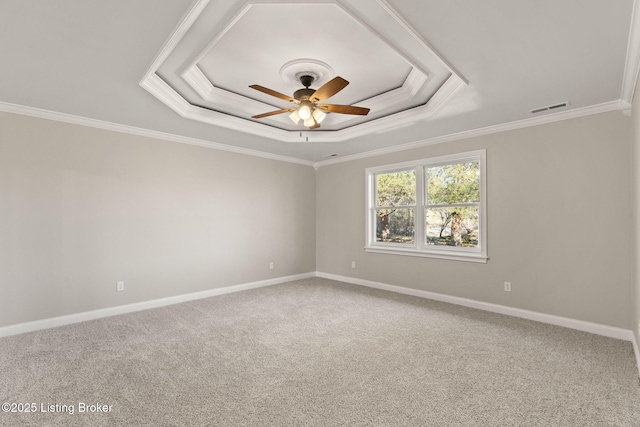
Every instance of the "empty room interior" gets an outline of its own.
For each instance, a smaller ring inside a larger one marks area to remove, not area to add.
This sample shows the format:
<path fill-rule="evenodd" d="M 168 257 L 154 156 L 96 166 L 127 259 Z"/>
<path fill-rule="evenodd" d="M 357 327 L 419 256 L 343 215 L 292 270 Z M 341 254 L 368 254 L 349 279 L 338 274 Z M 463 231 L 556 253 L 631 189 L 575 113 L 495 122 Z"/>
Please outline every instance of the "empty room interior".
<path fill-rule="evenodd" d="M 640 426 L 640 90 L 640 6 L 636 0 L 596 0 L 453 2 L 430 0 L 290 0 L 36 1 L 0 3 L 0 371 L 1 425 L 291 425 Z"/>

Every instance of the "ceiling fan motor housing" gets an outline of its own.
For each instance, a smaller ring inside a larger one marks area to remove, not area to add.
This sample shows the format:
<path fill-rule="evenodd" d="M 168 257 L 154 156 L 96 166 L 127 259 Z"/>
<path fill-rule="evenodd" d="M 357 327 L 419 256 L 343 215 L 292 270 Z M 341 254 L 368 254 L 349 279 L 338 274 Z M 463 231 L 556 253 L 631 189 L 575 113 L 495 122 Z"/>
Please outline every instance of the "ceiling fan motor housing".
<path fill-rule="evenodd" d="M 309 98 L 315 91 L 314 89 L 309 89 L 307 86 L 306 88 L 300 89 L 294 92 L 294 96 L 293 97 L 298 100 L 304 100 Z"/>

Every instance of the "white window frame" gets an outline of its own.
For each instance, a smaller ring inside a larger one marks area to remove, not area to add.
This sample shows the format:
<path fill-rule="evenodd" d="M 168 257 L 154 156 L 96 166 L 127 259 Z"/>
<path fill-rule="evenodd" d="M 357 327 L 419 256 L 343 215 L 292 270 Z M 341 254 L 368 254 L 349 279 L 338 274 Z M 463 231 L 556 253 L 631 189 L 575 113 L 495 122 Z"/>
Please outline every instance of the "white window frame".
<path fill-rule="evenodd" d="M 479 150 L 412 161 L 368 168 L 365 170 L 366 178 L 366 239 L 365 248 L 366 252 L 425 257 L 452 260 L 486 263 L 488 259 L 487 250 L 486 150 Z M 479 235 L 478 248 L 427 245 L 425 229 L 426 224 L 425 213 L 427 206 L 424 173 L 426 168 L 466 162 L 479 162 L 480 176 Z M 415 232 L 414 244 L 383 242 L 376 242 L 376 175 L 414 169 L 416 176 Z"/>

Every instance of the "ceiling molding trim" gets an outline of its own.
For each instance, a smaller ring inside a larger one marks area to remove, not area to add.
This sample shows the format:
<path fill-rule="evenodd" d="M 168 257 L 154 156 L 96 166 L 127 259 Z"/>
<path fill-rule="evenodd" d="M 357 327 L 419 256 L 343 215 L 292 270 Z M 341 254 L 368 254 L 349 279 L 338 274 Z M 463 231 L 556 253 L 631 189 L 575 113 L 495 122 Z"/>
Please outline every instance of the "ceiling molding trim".
<path fill-rule="evenodd" d="M 453 74 L 459 77 L 466 85 L 470 84 L 467 80 L 463 78 L 461 74 L 444 59 L 436 50 L 432 48 L 404 18 L 385 0 L 377 0 L 377 3 L 409 34 L 427 51 L 434 57 L 446 68 Z"/>
<path fill-rule="evenodd" d="M 201 98 L 211 100 L 211 95 L 214 90 L 215 86 L 206 77 L 202 72 L 202 71 L 196 64 L 186 70 L 182 75 L 182 77 L 198 94 Z"/>
<path fill-rule="evenodd" d="M 222 113 L 198 106 L 190 104 L 185 116 L 190 119 L 218 126 L 245 133 L 290 143 L 300 143 L 305 141 L 298 137 L 298 132 L 291 132 L 268 126 L 228 114 Z"/>
<path fill-rule="evenodd" d="M 622 100 L 618 100 L 563 112 L 553 113 L 543 116 L 495 125 L 426 139 L 381 149 L 373 150 L 352 155 L 336 158 L 314 163 L 314 167 L 317 171 L 319 167 L 393 153 L 427 146 L 498 133 L 551 123 L 597 114 L 615 111 L 624 112 L 630 108 L 630 104 Z"/>
<path fill-rule="evenodd" d="M 200 15 L 204 9 L 209 4 L 210 0 L 195 0 L 190 9 L 185 13 L 184 17 L 180 20 L 176 30 L 172 32 L 170 36 L 152 62 L 140 81 L 140 86 L 149 74 L 154 74 L 157 70 L 168 57 L 183 38 Z"/>
<path fill-rule="evenodd" d="M 304 141 L 301 139 L 297 140 L 297 133 L 282 130 L 230 115 L 211 110 L 195 105 L 189 103 L 160 77 L 157 74 L 153 73 L 146 76 L 144 80 L 140 82 L 140 86 L 145 89 L 162 102 L 182 117 L 238 131 L 292 143 Z"/>
<path fill-rule="evenodd" d="M 640 11 L 638 7 L 638 0 L 634 0 L 627 50 L 624 72 L 621 100 L 631 105 L 633 100 L 635 88 L 637 83 L 638 75 L 640 71 Z"/>
<path fill-rule="evenodd" d="M 393 90 L 377 95 L 373 97 L 356 102 L 358 104 L 365 104 L 373 111 L 381 111 L 391 106 L 395 105 L 408 98 L 415 96 L 425 84 L 428 78 L 423 72 L 416 68 L 412 68 L 402 86 Z"/>
<path fill-rule="evenodd" d="M 140 82 L 140 86 L 142 87 L 152 94 L 158 99 L 181 116 L 185 118 L 191 106 L 186 100 L 171 87 L 161 78 L 157 74 L 153 73 L 147 76 L 144 81 Z"/>
<path fill-rule="evenodd" d="M 206 123 L 289 143 L 306 143 L 308 138 L 300 136 L 300 131 L 289 131 L 269 126 L 227 114 L 190 104 L 155 73 L 147 76 L 140 85 L 164 103 L 183 117 Z M 463 80 L 453 73 L 427 103 L 417 107 L 337 131 L 315 131 L 311 132 L 313 142 L 340 142 L 365 135 L 370 133 L 383 131 L 387 128 L 425 119 L 433 115 L 454 92 L 466 84 Z"/>
<path fill-rule="evenodd" d="M 407 49 L 403 49 L 400 45 L 391 41 L 388 35 L 384 35 L 378 21 L 376 27 L 365 21 L 366 17 L 362 15 L 362 10 L 358 11 L 353 5 L 349 5 L 343 0 L 333 0 L 338 7 L 360 25 L 397 53 L 401 57 L 413 68 L 419 69 L 423 74 L 428 75 L 430 74 L 429 70 L 418 60 L 413 55 L 407 54 Z M 395 10 L 385 2 L 378 0 L 375 3 L 393 20 L 390 22 L 396 22 L 403 31 L 410 33 L 414 31 L 408 24 L 400 18 Z M 429 54 L 437 57 L 438 55 L 414 33 L 410 35 L 413 40 L 416 41 L 418 46 Z M 442 61 L 438 56 L 437 61 L 442 63 Z"/>
<path fill-rule="evenodd" d="M 184 144 L 192 145 L 240 154 L 297 164 L 313 167 L 314 162 L 292 157 L 273 154 L 257 150 L 250 149 L 178 135 L 115 123 L 37 108 L 8 103 L 0 101 L 0 112 L 10 113 L 66 123 L 139 136 L 157 139 Z"/>
<path fill-rule="evenodd" d="M 251 1 L 243 6 L 220 32 L 210 41 L 200 53 L 196 55 L 194 59 L 187 65 L 186 69 L 189 69 L 197 65 L 204 57 L 215 45 L 219 43 L 222 38 L 230 31 L 247 12 L 251 9 L 253 5 Z"/>
<path fill-rule="evenodd" d="M 408 94 L 413 97 L 415 96 L 426 82 L 429 77 L 417 69 L 413 68 L 407 77 L 406 81 L 403 85 L 403 89 L 406 86 L 409 90 Z"/>
<path fill-rule="evenodd" d="M 222 104 L 240 113 L 247 113 L 255 115 L 263 112 L 268 108 L 279 108 L 272 105 L 261 102 L 253 99 L 238 95 L 234 93 L 217 87 L 208 79 L 196 64 L 183 73 L 182 77 L 198 94 L 203 100 L 213 103 Z"/>
<path fill-rule="evenodd" d="M 240 113 L 258 114 L 269 108 L 277 109 L 279 107 L 241 96 L 214 86 L 196 64 L 183 73 L 182 77 L 205 101 L 221 104 Z M 400 102 L 408 97 L 414 96 L 427 82 L 428 76 L 415 67 L 410 72 L 402 86 L 393 90 L 356 102 L 363 104 L 376 111 L 381 111 Z M 142 85 L 153 93 L 159 94 L 161 99 L 170 99 L 173 105 L 179 105 L 179 109 L 172 108 L 178 112 L 184 117 L 220 126 L 231 126 L 232 115 L 217 112 L 219 120 L 214 119 L 210 110 L 201 111 L 184 107 L 192 104 L 178 102 L 178 97 L 183 98 L 166 83 L 162 85 L 158 82 L 154 87 Z M 234 130 L 247 131 L 260 136 L 265 136 L 265 129 L 263 124 L 253 122 L 238 116 L 237 118 L 244 121 L 238 123 Z M 274 132 L 270 137 L 289 143 L 301 142 L 296 136 L 300 130 L 291 131 L 273 127 L 274 130 L 278 129 L 278 135 Z M 322 141 L 341 141 L 349 136 L 340 137 L 336 132 L 346 132 L 342 131 L 318 131 L 314 132 L 329 138 Z M 355 119 L 349 116 L 340 116 L 338 123 L 344 123 Z M 353 126 L 354 128 L 377 122 L 378 119 Z M 432 98 L 437 100 L 443 85 Z M 255 128 L 249 131 L 246 127 L 248 122 Z M 434 108 L 438 107 L 439 103 L 434 101 Z M 398 113 L 404 113 L 410 110 L 403 110 Z M 360 136 L 358 133 L 350 137 Z M 256 123 L 260 127 L 255 127 Z M 289 136 L 293 134 L 293 139 Z M 171 106 L 168 102 L 164 103 Z"/>

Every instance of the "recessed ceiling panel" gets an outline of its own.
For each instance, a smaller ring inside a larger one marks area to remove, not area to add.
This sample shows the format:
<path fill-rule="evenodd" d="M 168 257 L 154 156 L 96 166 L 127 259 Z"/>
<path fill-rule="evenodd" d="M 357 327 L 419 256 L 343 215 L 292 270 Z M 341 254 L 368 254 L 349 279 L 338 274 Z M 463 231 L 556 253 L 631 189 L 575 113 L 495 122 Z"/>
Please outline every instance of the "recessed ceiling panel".
<path fill-rule="evenodd" d="M 289 94 L 303 86 L 292 86 L 281 78 L 279 71 L 284 64 L 300 58 L 309 58 L 321 61 L 331 66 L 337 75 L 344 76 L 350 83 L 348 90 L 343 90 L 332 98 L 332 103 L 349 104 L 369 98 L 402 86 L 412 67 L 407 61 L 388 45 L 335 4 L 259 4 L 251 6 L 197 64 L 214 86 L 250 97 L 257 98 L 259 94 L 247 86 L 256 83 Z"/>
<path fill-rule="evenodd" d="M 324 81 L 340 75 L 350 84 L 327 101 L 331 104 L 352 105 L 371 109 L 367 116 L 329 113 L 319 129 L 313 130 L 315 140 L 340 141 L 428 117 L 447 100 L 450 94 L 465 83 L 386 2 L 328 0 L 309 2 L 236 1 L 228 0 L 214 2 L 198 1 L 171 38 L 140 84 L 183 117 L 288 142 L 303 142 L 300 131 L 307 129 L 290 121 L 285 113 L 256 119 L 251 116 L 296 106 L 282 99 L 251 89 L 248 85 L 257 84 L 289 96 L 303 85 L 292 83 L 291 75 L 283 75 L 283 68 L 294 61 L 326 64 Z M 326 82 L 321 80 L 310 87 L 316 89 Z"/>

